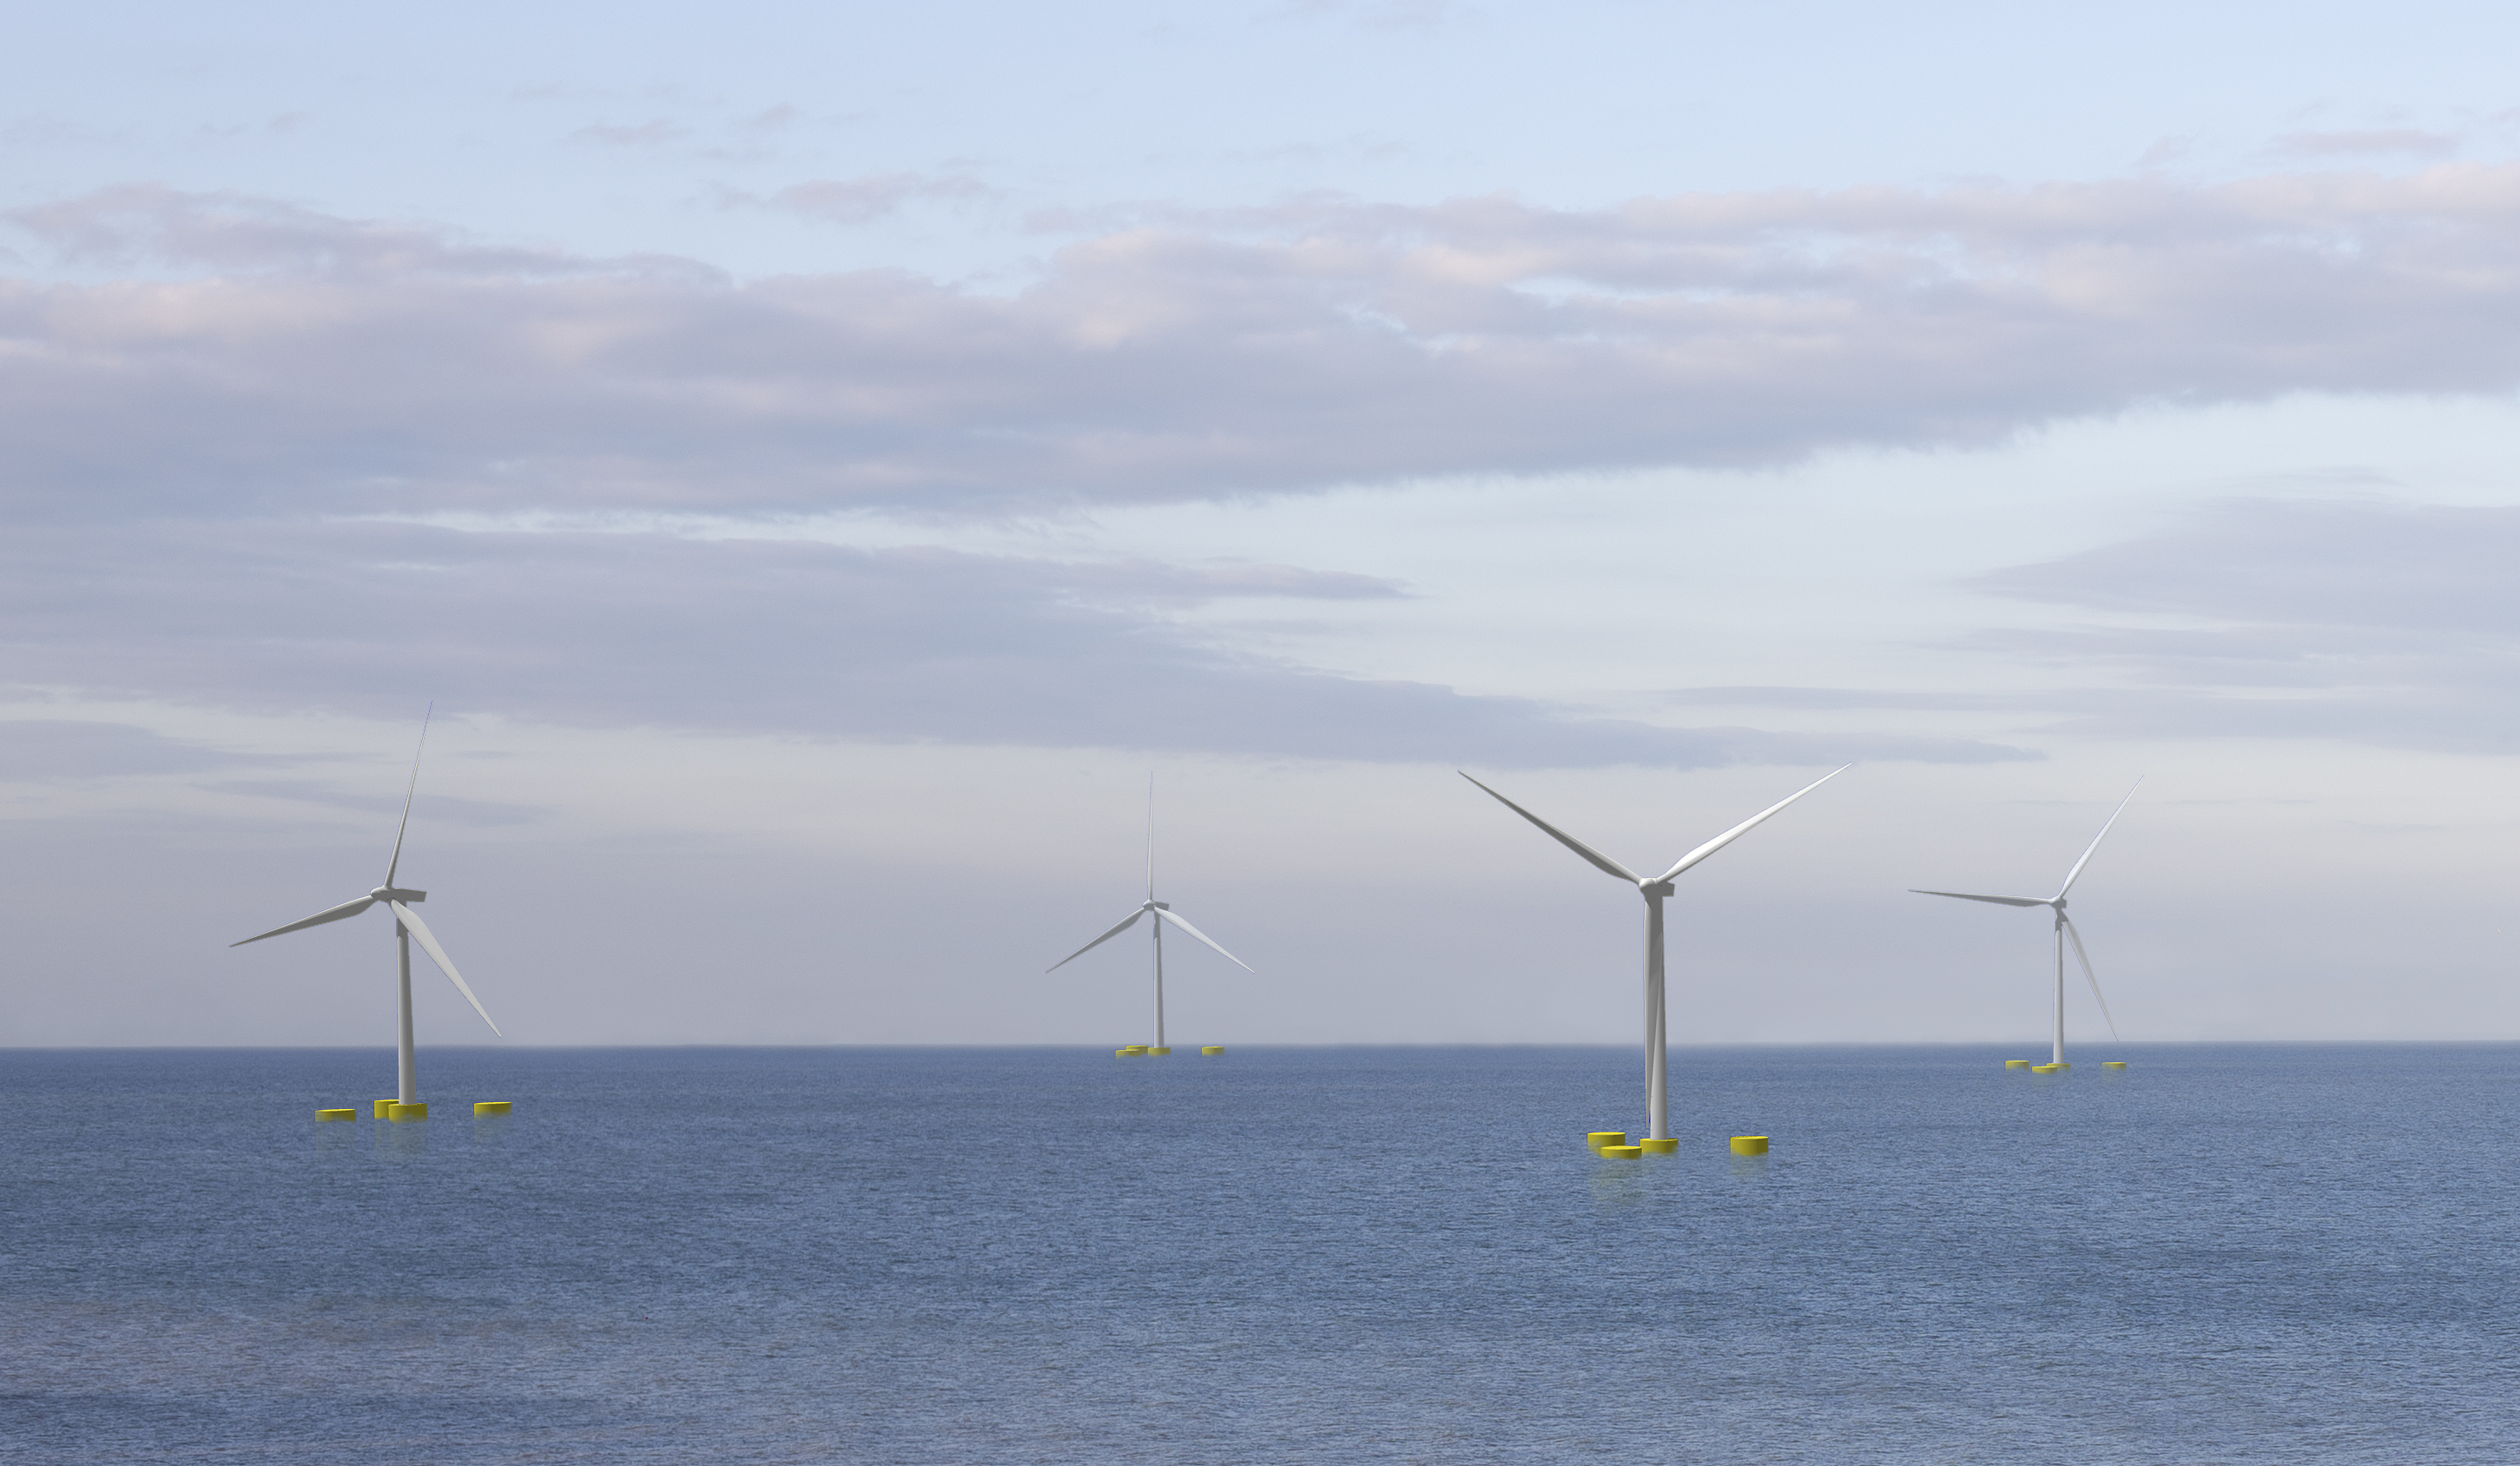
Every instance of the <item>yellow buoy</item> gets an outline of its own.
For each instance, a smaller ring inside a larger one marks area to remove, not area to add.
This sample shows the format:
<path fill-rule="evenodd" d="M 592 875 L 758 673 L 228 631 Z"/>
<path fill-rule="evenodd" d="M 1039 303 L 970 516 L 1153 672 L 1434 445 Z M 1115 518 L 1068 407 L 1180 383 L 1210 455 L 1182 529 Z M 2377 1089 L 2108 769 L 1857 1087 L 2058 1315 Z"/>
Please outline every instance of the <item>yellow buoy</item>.
<path fill-rule="evenodd" d="M 392 1109 L 399 1101 L 390 1099 L 373 1101 L 373 1118 L 381 1120 L 390 1119 Z"/>
<path fill-rule="evenodd" d="M 1627 1131 L 1598 1131 L 1587 1133 L 1586 1142 L 1589 1147 L 1597 1151 L 1607 1145 L 1624 1145 L 1627 1141 Z"/>
<path fill-rule="evenodd" d="M 500 1101 L 483 1101 L 474 1103 L 473 1112 L 476 1116 L 507 1115 L 512 1112 L 512 1102 Z"/>
<path fill-rule="evenodd" d="M 2122 1071 L 2128 1069 L 2128 1064 L 2124 1061 L 2104 1061 L 2101 1067 L 2105 1070 Z"/>
<path fill-rule="evenodd" d="M 1656 1154 L 1676 1154 L 1678 1142 L 1676 1138 L 1666 1137 L 1661 1139 L 1647 1138 L 1638 1142 L 1643 1153 Z"/>
<path fill-rule="evenodd" d="M 1173 1050 L 1168 1046 L 1152 1046 L 1143 1051 L 1149 1056 L 1169 1056 Z"/>
<path fill-rule="evenodd" d="M 1114 1050 L 1115 1056 L 1122 1057 L 1132 1057 L 1141 1056 L 1147 1053 L 1148 1046 L 1141 1045 L 1129 1045 Z"/>
<path fill-rule="evenodd" d="M 1734 1136 L 1731 1138 L 1730 1147 L 1732 1154 L 1743 1156 L 1765 1155 L 1769 1153 L 1770 1145 L 1769 1137 L 1764 1135 Z"/>
<path fill-rule="evenodd" d="M 1204 1056 L 1216 1056 L 1221 1055 L 1226 1051 L 1222 1045 L 1201 1046 L 1200 1053 Z"/>
<path fill-rule="evenodd" d="M 318 1122 L 350 1122 L 356 1120 L 356 1112 L 354 1108 L 328 1108 L 317 1111 Z"/>
<path fill-rule="evenodd" d="M 402 1104 L 394 1103 L 387 1117 L 391 1122 L 396 1123 L 425 1121 L 428 1119 L 428 1106 L 425 1103 Z"/>
<path fill-rule="evenodd" d="M 1599 1154 L 1605 1158 L 1624 1159 L 1640 1158 L 1643 1153 L 1642 1145 L 1605 1145 L 1599 1148 Z"/>
<path fill-rule="evenodd" d="M 2031 1067 L 2033 1061 L 2017 1059 L 2003 1061 L 2006 1070 L 2026 1070 Z"/>
<path fill-rule="evenodd" d="M 2062 1072 L 2067 1066 L 2059 1064 L 2042 1064 L 2032 1066 L 2032 1073 L 2043 1075 L 2052 1075 Z"/>

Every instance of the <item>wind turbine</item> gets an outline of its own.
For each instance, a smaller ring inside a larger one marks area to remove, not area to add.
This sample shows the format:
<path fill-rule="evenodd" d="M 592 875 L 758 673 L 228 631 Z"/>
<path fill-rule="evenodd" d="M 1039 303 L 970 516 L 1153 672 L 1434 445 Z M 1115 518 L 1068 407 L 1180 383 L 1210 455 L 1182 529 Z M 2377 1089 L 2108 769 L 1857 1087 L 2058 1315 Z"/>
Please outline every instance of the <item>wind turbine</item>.
<path fill-rule="evenodd" d="M 2069 939 L 2114 1038 L 2119 1036 L 2078 932 L 2066 913 L 2068 893 L 2133 796 L 2133 787 L 2069 873 L 2054 897 L 2035 898 L 1978 894 L 1911 889 L 1912 893 L 2021 907 L 2047 906 L 2053 909 L 2056 947 L 2051 1066 L 2064 1067 L 2064 952 Z"/>
<path fill-rule="evenodd" d="M 1601 871 L 1636 885 L 1646 901 L 1645 1024 L 1646 1082 L 1649 1139 L 1669 1139 L 1666 1066 L 1665 952 L 1663 899 L 1673 893 L 1673 880 L 1852 765 L 1844 765 L 1784 800 L 1690 851 L 1658 877 L 1642 877 L 1590 848 L 1464 772 L 1464 777 Z"/>
<path fill-rule="evenodd" d="M 236 943 L 232 947 L 356 916 L 382 901 L 394 912 L 399 971 L 398 1103 L 418 1104 L 411 986 L 410 939 L 416 936 L 427 952 L 496 1033 L 500 1032 L 447 955 L 409 904 L 426 900 L 428 892 L 398 888 L 395 884 L 399 858 L 419 773 L 420 752 L 416 752 L 413 775 L 384 883 L 363 896 Z M 428 717 L 425 713 L 420 749 L 424 752 Z"/>
<path fill-rule="evenodd" d="M 1155 1031 L 1154 1051 L 1168 1052 L 1164 1031 L 1162 927 L 1167 921 L 1249 972 L 1250 968 L 1171 909 L 1169 904 L 1155 900 L 1151 861 L 1153 779 L 1149 777 L 1147 854 L 1148 897 L 1131 915 L 1047 971 L 1054 972 L 1134 926 L 1143 917 L 1152 917 Z"/>

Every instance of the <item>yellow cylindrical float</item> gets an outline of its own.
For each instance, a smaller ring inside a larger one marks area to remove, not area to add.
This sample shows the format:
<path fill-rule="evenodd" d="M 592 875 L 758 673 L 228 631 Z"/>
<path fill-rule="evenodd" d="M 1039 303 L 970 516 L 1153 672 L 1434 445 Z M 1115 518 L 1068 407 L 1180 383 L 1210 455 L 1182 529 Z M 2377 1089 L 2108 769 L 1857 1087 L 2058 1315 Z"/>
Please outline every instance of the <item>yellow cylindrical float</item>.
<path fill-rule="evenodd" d="M 390 1120 L 393 1107 L 399 1102 L 392 1099 L 373 1101 L 372 1118 L 380 1120 Z"/>
<path fill-rule="evenodd" d="M 1766 1135 L 1731 1136 L 1730 1147 L 1732 1154 L 1741 1156 L 1765 1155 L 1769 1153 L 1770 1139 Z"/>
<path fill-rule="evenodd" d="M 1641 1157 L 1643 1153 L 1642 1145 L 1605 1145 L 1599 1148 L 1599 1154 L 1605 1158 L 1622 1159 L 1633 1159 Z"/>
<path fill-rule="evenodd" d="M 2040 1075 L 2054 1075 L 2062 1072 L 2067 1066 L 2059 1064 L 2040 1064 L 2032 1066 L 2032 1073 Z"/>
<path fill-rule="evenodd" d="M 1642 1152 L 1648 1154 L 1676 1154 L 1678 1142 L 1676 1138 L 1666 1137 L 1661 1139 L 1647 1138 L 1641 1140 L 1639 1144 Z"/>
<path fill-rule="evenodd" d="M 512 1102 L 500 1101 L 483 1101 L 473 1104 L 473 1112 L 476 1116 L 509 1115 L 512 1111 Z"/>
<path fill-rule="evenodd" d="M 354 1122 L 356 1118 L 355 1108 L 327 1108 L 317 1111 L 318 1122 Z"/>
<path fill-rule="evenodd" d="M 1168 1046 L 1152 1046 L 1143 1050 L 1148 1056 L 1169 1056 L 1173 1050 Z"/>
<path fill-rule="evenodd" d="M 1115 1056 L 1122 1057 L 1133 1057 L 1142 1056 L 1148 1052 L 1148 1045 L 1129 1045 L 1114 1050 Z"/>
<path fill-rule="evenodd" d="M 2004 1061 L 2004 1068 L 2009 1071 L 2026 1070 L 2032 1067 L 2033 1061 L 2017 1059 Z"/>
<path fill-rule="evenodd" d="M 1587 1133 L 1586 1142 L 1589 1147 L 1597 1151 L 1607 1145 L 1624 1145 L 1627 1141 L 1627 1131 L 1598 1131 Z"/>
<path fill-rule="evenodd" d="M 2116 1071 L 2123 1071 L 2128 1069 L 2128 1064 L 2124 1061 L 2104 1061 L 2102 1065 L 2103 1070 Z"/>
<path fill-rule="evenodd" d="M 1219 1056 L 1225 1052 L 1224 1046 L 1220 1045 L 1201 1046 L 1200 1050 L 1201 1056 Z"/>
<path fill-rule="evenodd" d="M 410 1104 L 394 1103 L 386 1119 L 397 1123 L 428 1121 L 428 1107 L 427 1103 L 416 1103 Z"/>

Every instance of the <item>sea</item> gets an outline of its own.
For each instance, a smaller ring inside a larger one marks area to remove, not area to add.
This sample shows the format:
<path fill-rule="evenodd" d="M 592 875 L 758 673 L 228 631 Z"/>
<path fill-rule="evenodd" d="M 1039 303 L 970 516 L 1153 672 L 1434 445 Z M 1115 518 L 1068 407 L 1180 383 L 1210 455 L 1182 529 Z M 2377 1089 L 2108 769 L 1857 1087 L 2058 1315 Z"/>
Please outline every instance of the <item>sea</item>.
<path fill-rule="evenodd" d="M 2052 1078 L 2002 1068 L 2034 1047 L 1675 1048 L 1672 1156 L 1602 1159 L 1585 1132 L 1643 1128 L 1642 1060 L 1634 1048 L 1252 1047 L 1122 1060 L 1105 1048 L 424 1049 L 425 1123 L 367 1119 L 394 1077 L 387 1050 L 3 1050 L 0 1072 L 0 1460 L 68 1463 L 2487 1463 L 2520 1462 L 2520 1046 L 2358 1044 L 2093 1047 Z M 1729 1136 L 1769 1135 L 1766 1157 L 1733 1156 Z"/>

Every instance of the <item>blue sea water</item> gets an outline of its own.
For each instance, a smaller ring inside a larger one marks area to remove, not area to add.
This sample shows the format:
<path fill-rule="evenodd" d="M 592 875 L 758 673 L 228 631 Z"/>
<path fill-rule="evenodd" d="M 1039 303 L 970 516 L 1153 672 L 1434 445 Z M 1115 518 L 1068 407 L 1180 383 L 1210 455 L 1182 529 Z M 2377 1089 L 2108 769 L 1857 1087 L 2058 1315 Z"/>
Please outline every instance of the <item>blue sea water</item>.
<path fill-rule="evenodd" d="M 2520 1444 L 2520 1047 L 2127 1046 L 2125 1074 L 2007 1075 L 1991 1049 L 1897 1048 L 1675 1050 L 1675 1157 L 1599 1160 L 1582 1133 L 1642 1123 L 1637 1054 L 1575 1048 L 1260 1048 L 1145 1060 L 1059 1049 L 440 1050 L 422 1054 L 427 1124 L 315 1123 L 318 1106 L 367 1104 L 392 1077 L 383 1051 L 13 1051 L 0 1053 L 0 1458 L 30 1462 L 543 1463 L 548 1462 L 1776 1462 L 2512 1463 Z M 1765 1160 L 1730 1157 L 1731 1133 L 1774 1136 Z M 473 1098 L 512 1099 L 512 1118 L 474 1121 Z"/>

